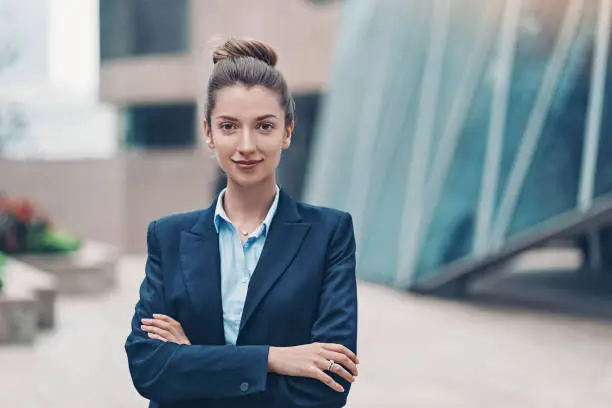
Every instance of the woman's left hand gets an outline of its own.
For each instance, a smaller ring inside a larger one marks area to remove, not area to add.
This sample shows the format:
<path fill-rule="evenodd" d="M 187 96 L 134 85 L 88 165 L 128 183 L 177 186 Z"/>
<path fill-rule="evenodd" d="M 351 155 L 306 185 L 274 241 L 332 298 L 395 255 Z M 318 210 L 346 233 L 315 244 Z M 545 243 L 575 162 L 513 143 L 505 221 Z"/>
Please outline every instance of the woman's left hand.
<path fill-rule="evenodd" d="M 177 344 L 192 345 L 185 334 L 183 329 L 180 323 L 169 316 L 158 314 L 154 314 L 152 319 L 145 318 L 141 320 L 142 324 L 141 329 L 148 333 L 148 338 L 157 339 L 166 342 L 172 342 Z"/>

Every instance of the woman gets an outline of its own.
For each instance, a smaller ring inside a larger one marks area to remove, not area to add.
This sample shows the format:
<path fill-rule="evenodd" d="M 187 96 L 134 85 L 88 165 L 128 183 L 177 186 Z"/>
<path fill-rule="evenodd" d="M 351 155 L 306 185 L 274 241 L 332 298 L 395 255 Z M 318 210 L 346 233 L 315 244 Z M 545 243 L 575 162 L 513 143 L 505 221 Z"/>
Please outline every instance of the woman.
<path fill-rule="evenodd" d="M 357 304 L 355 270 L 355 245 L 351 215 L 336 210 L 297 203 L 276 186 L 275 172 L 283 150 L 289 148 L 294 124 L 294 104 L 282 75 L 275 67 L 277 55 L 269 46 L 255 40 L 229 40 L 213 52 L 214 67 L 209 80 L 204 128 L 207 142 L 228 178 L 227 188 L 220 193 L 217 200 L 206 210 L 166 217 L 150 223 L 147 234 L 148 250 L 146 272 L 126 346 L 131 376 L 138 393 L 151 400 L 150 407 L 314 407 L 337 408 L 345 405 L 350 386 L 357 374 L 356 340 L 357 334 Z"/>

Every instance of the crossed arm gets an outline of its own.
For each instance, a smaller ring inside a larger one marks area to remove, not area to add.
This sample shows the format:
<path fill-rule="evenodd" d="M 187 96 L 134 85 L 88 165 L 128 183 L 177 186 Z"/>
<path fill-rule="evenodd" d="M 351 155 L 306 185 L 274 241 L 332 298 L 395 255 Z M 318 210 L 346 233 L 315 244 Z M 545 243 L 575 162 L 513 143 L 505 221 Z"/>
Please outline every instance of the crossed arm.
<path fill-rule="evenodd" d="M 136 389 L 145 397 L 161 403 L 203 398 L 230 398 L 266 391 L 268 372 L 279 374 L 273 398 L 280 407 L 340 407 L 344 405 L 352 382 L 357 373 L 356 340 L 356 318 L 355 245 L 351 219 L 348 214 L 339 220 L 329 251 L 326 275 L 323 285 L 318 317 L 312 329 L 312 344 L 294 347 L 280 348 L 265 346 L 211 346 L 191 345 L 179 323 L 168 317 L 163 292 L 160 252 L 155 231 L 155 223 L 150 224 L 147 236 L 148 252 L 146 275 L 140 290 L 140 297 L 132 323 L 132 331 L 127 340 L 126 347 L 131 375 Z M 328 371 L 330 359 L 339 363 Z M 248 390 L 241 387 L 245 383 L 249 384 Z"/>

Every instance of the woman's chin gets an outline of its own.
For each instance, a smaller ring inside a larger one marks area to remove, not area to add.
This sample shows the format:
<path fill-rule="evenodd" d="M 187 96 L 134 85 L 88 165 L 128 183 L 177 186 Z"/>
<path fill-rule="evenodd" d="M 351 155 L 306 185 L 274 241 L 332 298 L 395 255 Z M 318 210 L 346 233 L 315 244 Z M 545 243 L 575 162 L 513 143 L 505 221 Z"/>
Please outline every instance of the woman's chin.
<path fill-rule="evenodd" d="M 263 184 L 268 178 L 263 176 L 260 174 L 247 174 L 241 173 L 239 174 L 232 174 L 229 178 L 237 185 L 243 187 L 252 187 Z"/>

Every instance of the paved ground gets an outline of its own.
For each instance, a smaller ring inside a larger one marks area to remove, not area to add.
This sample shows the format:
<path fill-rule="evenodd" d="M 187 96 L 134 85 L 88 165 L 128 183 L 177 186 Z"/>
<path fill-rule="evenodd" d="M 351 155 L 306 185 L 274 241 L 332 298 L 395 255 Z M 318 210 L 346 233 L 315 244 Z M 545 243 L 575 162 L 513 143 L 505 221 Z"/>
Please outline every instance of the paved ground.
<path fill-rule="evenodd" d="M 468 408 L 481 407 L 504 408 L 609 408 L 612 400 L 612 323 L 517 309 L 461 304 L 407 295 L 363 282 L 360 286 L 360 334 L 361 376 L 352 393 L 349 407 L 358 408 L 414 407 L 419 408 Z M 43 336 L 33 348 L 0 348 L 0 408 L 100 408 L 145 407 L 146 403 L 133 391 L 128 375 L 123 346 L 143 269 L 142 258 L 131 258 L 124 261 L 121 270 L 121 287 L 114 293 L 98 298 L 61 298 L 59 305 L 59 328 Z"/>

